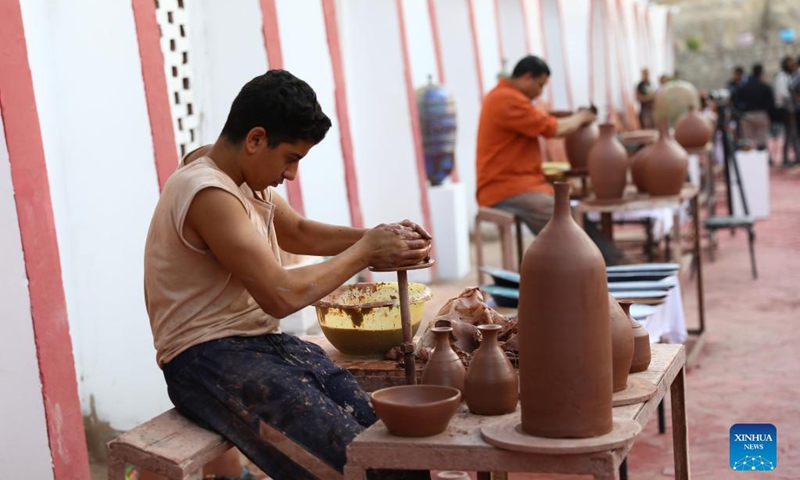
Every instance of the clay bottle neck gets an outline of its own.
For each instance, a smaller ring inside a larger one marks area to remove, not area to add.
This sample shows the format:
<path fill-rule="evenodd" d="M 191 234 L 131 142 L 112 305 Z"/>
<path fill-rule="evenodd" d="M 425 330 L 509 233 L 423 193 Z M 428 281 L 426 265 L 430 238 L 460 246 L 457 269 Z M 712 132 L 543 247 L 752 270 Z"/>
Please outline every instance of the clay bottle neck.
<path fill-rule="evenodd" d="M 665 122 L 660 123 L 658 128 L 660 136 L 660 139 L 664 139 L 665 140 L 670 139 L 670 129 L 669 124 L 667 121 L 663 121 Z"/>
<path fill-rule="evenodd" d="M 614 123 L 604 123 L 599 125 L 600 136 L 605 138 L 606 137 L 614 137 L 616 130 Z"/>
<path fill-rule="evenodd" d="M 555 196 L 554 201 L 553 221 L 563 221 L 570 217 L 571 217 L 570 202 L 569 196 L 571 187 L 569 183 L 563 182 L 556 182 L 554 185 Z"/>
<path fill-rule="evenodd" d="M 450 333 L 451 329 L 436 331 L 434 329 L 435 337 L 435 349 L 437 350 L 444 351 L 450 347 Z"/>
<path fill-rule="evenodd" d="M 483 326 L 483 325 L 478 327 L 482 334 L 481 348 L 485 347 L 490 349 L 497 346 L 497 336 L 500 328 L 496 328 L 496 325 L 489 325 Z"/>

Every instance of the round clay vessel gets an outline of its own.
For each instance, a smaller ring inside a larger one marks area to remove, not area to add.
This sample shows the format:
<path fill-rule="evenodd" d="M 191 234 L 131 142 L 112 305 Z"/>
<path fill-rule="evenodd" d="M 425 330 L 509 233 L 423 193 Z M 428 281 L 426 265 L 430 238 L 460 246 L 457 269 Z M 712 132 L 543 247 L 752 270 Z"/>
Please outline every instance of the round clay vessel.
<path fill-rule="evenodd" d="M 627 154 L 625 149 L 615 136 L 615 125 L 610 123 L 599 125 L 600 135 L 588 153 L 587 166 L 595 196 L 599 199 L 614 199 L 621 198 L 626 184 L 627 164 Z"/>
<path fill-rule="evenodd" d="M 631 174 L 631 179 L 636 188 L 639 193 L 647 193 L 646 182 L 646 176 L 645 172 L 647 167 L 647 163 L 649 152 L 653 145 L 653 143 L 642 148 L 629 158 L 629 166 Z"/>
<path fill-rule="evenodd" d="M 680 117 L 676 122 L 674 126 L 674 136 L 676 141 L 684 148 L 696 148 L 703 147 L 712 137 L 714 129 L 710 122 L 697 113 L 693 105 L 689 105 L 689 111 Z"/>
<path fill-rule="evenodd" d="M 609 313 L 611 325 L 613 374 L 613 391 L 617 392 L 625 389 L 634 354 L 634 336 L 629 317 L 623 308 L 622 304 L 627 304 L 628 309 L 631 302 L 617 302 L 609 293 Z"/>
<path fill-rule="evenodd" d="M 372 403 L 377 415 L 384 423 L 391 434 L 406 437 L 421 437 L 439 434 L 445 430 L 450 420 L 460 404 L 462 394 L 455 388 L 436 385 L 403 385 L 377 390 L 371 394 Z"/>
<path fill-rule="evenodd" d="M 568 159 L 570 164 L 573 169 L 582 169 L 587 167 L 588 153 L 599 137 L 600 133 L 597 123 L 593 122 L 583 126 L 574 132 L 565 137 L 565 147 Z"/>
<path fill-rule="evenodd" d="M 463 393 L 466 370 L 461 360 L 451 346 L 450 337 L 453 327 L 435 327 L 430 330 L 435 333 L 435 347 L 428 360 L 423 371 L 421 383 L 426 384 L 448 386 L 456 388 Z"/>
<path fill-rule="evenodd" d="M 474 353 L 467 370 L 464 393 L 466 402 L 471 412 L 481 415 L 500 415 L 510 413 L 515 411 L 519 396 L 519 381 L 518 374 L 508 358 L 498 344 L 497 336 L 502 327 L 496 324 L 478 325 L 483 338 L 480 346 Z"/>
<path fill-rule="evenodd" d="M 650 340 L 649 335 L 645 328 L 637 321 L 630 316 L 630 302 L 620 304 L 628 317 L 633 332 L 634 340 L 634 351 L 630 369 L 630 373 L 635 373 L 647 370 L 649 366 L 651 359 Z"/>
<path fill-rule="evenodd" d="M 573 220 L 569 205 L 569 183 L 555 182 L 555 214 L 525 252 L 521 266 L 519 313 L 519 366 L 521 390 L 521 430 L 531 435 L 555 438 L 584 438 L 602 435 L 612 431 L 612 352 L 606 268 L 602 255 L 594 243 Z"/>
<path fill-rule="evenodd" d="M 647 153 L 645 173 L 645 181 L 648 193 L 652 196 L 665 196 L 678 195 L 686 181 L 688 166 L 688 154 L 677 142 L 670 138 L 669 129 L 666 123 L 662 123 L 658 140 Z"/>

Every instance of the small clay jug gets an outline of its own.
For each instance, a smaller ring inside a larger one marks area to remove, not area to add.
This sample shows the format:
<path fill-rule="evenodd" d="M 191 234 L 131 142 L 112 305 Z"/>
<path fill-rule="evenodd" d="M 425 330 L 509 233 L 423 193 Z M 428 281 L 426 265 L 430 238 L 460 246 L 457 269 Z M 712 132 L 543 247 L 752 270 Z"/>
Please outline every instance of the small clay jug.
<path fill-rule="evenodd" d="M 674 136 L 676 141 L 685 149 L 703 147 L 711 139 L 714 130 L 710 122 L 696 112 L 694 105 L 690 105 L 688 112 L 681 116 L 676 122 L 674 126 Z"/>
<path fill-rule="evenodd" d="M 629 158 L 629 166 L 631 174 L 631 179 L 636 188 L 639 193 L 647 193 L 645 169 L 646 170 L 649 151 L 652 147 L 653 143 L 642 148 Z"/>
<path fill-rule="evenodd" d="M 615 137 L 615 125 L 611 123 L 604 123 L 599 126 L 600 136 L 588 153 L 587 166 L 595 196 L 599 199 L 616 199 L 621 198 L 626 184 L 627 164 L 627 154 L 625 148 Z"/>
<path fill-rule="evenodd" d="M 648 152 L 645 171 L 645 181 L 648 193 L 652 196 L 665 196 L 678 195 L 685 183 L 688 169 L 688 156 L 686 151 L 674 140 L 670 137 L 668 123 L 662 122 L 659 129 L 659 138 Z"/>
<path fill-rule="evenodd" d="M 609 313 L 611 325 L 613 369 L 613 391 L 618 392 L 626 388 L 628 375 L 631 367 L 634 353 L 634 337 L 629 317 L 622 305 L 625 304 L 629 310 L 631 302 L 618 302 L 609 294 Z"/>
<path fill-rule="evenodd" d="M 464 381 L 466 373 L 466 369 L 458 356 L 451 346 L 450 337 L 453 327 L 435 327 L 431 329 L 435 336 L 435 346 L 424 368 L 421 381 L 422 384 L 427 384 L 447 386 L 456 388 L 464 394 Z"/>
<path fill-rule="evenodd" d="M 588 153 L 599 137 L 600 133 L 597 123 L 593 122 L 579 128 L 579 129 L 565 137 L 565 147 L 568 159 L 570 164 L 573 169 L 584 169 L 587 167 Z"/>
<path fill-rule="evenodd" d="M 633 358 L 631 364 L 630 373 L 635 373 L 647 370 L 651 360 L 650 340 L 649 335 L 645 328 L 637 321 L 630 316 L 630 309 L 631 301 L 620 304 L 628 317 L 633 332 L 634 344 Z"/>
<path fill-rule="evenodd" d="M 612 352 L 606 266 L 598 247 L 573 220 L 569 204 L 569 183 L 555 182 L 555 211 L 550 220 L 525 252 L 521 266 L 520 294 L 518 310 L 521 422 L 523 431 L 531 435 L 555 438 L 584 438 L 602 435 L 612 431 Z"/>
<path fill-rule="evenodd" d="M 508 358 L 498 344 L 497 336 L 502 327 L 496 324 L 478 325 L 483 338 L 479 347 L 474 353 L 469 365 L 466 376 L 464 394 L 467 405 L 471 412 L 481 415 L 500 415 L 510 413 L 515 411 L 519 395 L 519 381 L 518 374 Z"/>

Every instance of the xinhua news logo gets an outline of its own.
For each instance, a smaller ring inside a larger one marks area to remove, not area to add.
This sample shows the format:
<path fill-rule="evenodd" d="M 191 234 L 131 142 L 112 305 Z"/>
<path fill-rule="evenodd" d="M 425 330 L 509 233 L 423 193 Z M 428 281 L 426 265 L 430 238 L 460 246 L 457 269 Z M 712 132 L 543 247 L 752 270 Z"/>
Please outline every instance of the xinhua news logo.
<path fill-rule="evenodd" d="M 730 468 L 735 471 L 774 471 L 777 467 L 777 428 L 771 424 L 734 424 L 730 430 Z"/>

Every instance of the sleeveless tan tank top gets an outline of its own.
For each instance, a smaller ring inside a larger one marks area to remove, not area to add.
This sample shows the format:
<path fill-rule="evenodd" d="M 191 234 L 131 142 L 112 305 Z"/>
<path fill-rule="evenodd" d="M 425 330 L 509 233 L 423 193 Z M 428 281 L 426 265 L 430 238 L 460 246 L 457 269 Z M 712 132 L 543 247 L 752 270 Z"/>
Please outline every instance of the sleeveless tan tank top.
<path fill-rule="evenodd" d="M 240 201 L 253 226 L 269 245 L 276 259 L 280 263 L 279 250 L 273 224 L 274 207 L 271 190 L 256 193 L 248 189 L 245 183 L 241 188 L 208 157 L 200 157 L 189 164 L 181 167 L 169 178 L 158 201 L 147 236 L 145 249 L 144 282 L 146 307 L 150 320 L 159 367 L 166 364 L 179 354 L 192 346 L 215 339 L 233 336 L 252 336 L 280 332 L 279 320 L 265 313 L 244 287 L 215 257 L 209 250 L 201 250 L 190 244 L 183 236 L 183 226 L 190 204 L 197 193 L 206 188 L 218 188 L 231 194 Z"/>

